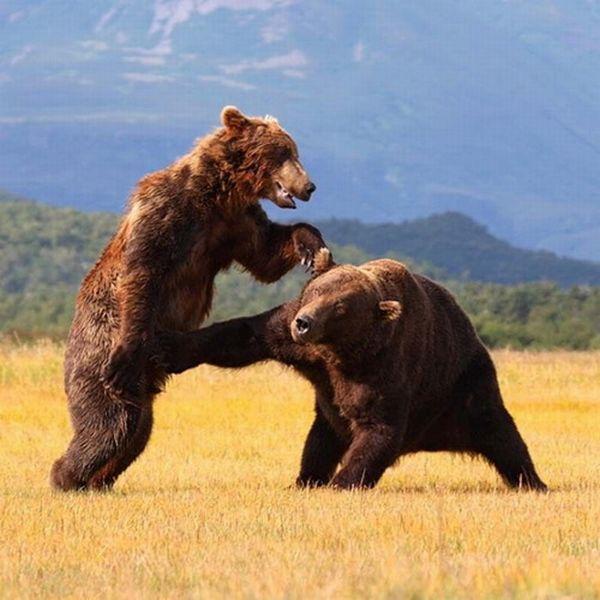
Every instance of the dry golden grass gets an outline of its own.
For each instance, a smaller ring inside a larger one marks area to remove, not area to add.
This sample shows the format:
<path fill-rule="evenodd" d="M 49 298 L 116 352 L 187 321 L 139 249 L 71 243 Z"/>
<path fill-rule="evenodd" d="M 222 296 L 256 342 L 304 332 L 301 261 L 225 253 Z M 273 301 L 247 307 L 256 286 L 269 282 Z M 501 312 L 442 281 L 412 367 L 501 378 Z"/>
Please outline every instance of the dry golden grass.
<path fill-rule="evenodd" d="M 28 349 L 0 349 L 0 592 L 5 597 L 63 597 L 406 598 L 588 598 L 600 596 L 600 353 L 496 353 L 504 396 L 528 443 L 541 475 L 554 491 L 547 495 L 507 491 L 487 464 L 454 456 L 423 454 L 403 460 L 374 491 L 342 493 L 329 490 L 301 491 L 291 489 L 312 410 L 310 387 L 291 373 L 272 364 L 233 373 L 203 367 L 176 379 L 156 405 L 156 427 L 149 448 L 109 494 L 58 494 L 50 491 L 46 479 L 51 462 L 63 451 L 71 433 L 61 384 L 61 350 L 48 344 Z"/>

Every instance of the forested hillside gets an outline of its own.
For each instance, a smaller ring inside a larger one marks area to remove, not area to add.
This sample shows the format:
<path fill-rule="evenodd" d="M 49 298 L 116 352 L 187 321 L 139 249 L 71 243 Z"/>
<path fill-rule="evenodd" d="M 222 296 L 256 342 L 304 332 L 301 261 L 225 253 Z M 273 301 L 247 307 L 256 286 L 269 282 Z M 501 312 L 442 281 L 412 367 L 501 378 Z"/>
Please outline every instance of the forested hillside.
<path fill-rule="evenodd" d="M 402 259 L 418 270 L 447 283 L 473 318 L 484 340 L 491 346 L 600 348 L 600 288 L 585 286 L 561 288 L 559 284 L 597 282 L 599 265 L 558 258 L 552 254 L 519 250 L 490 236 L 482 227 L 460 215 L 451 213 L 422 220 L 395 225 L 367 226 L 355 222 L 331 221 L 320 224 L 332 246 L 338 262 L 360 263 L 371 258 L 386 255 Z M 40 336 L 65 337 L 70 321 L 77 287 L 116 227 L 119 217 L 111 213 L 86 214 L 70 209 L 59 209 L 3 194 L 0 198 L 0 334 L 26 339 Z M 219 277 L 212 320 L 261 311 L 293 296 L 300 288 L 306 277 L 299 269 L 270 287 L 256 283 L 248 275 L 234 269 Z M 527 281 L 541 278 L 557 281 L 523 283 L 513 287 L 484 281 Z M 510 280 L 511 261 L 516 276 Z"/>
<path fill-rule="evenodd" d="M 517 248 L 491 235 L 483 225 L 460 213 L 449 212 L 429 217 L 400 223 L 368 224 L 350 220 L 328 220 L 318 224 L 328 239 L 338 244 L 356 244 L 369 253 L 377 256 L 392 253 L 414 257 L 421 261 L 433 264 L 444 271 L 448 277 L 464 280 L 510 284 L 547 280 L 555 282 L 562 286 L 581 284 L 600 285 L 600 264 L 592 262 L 559 257 L 554 253 L 546 251 L 534 251 Z"/>

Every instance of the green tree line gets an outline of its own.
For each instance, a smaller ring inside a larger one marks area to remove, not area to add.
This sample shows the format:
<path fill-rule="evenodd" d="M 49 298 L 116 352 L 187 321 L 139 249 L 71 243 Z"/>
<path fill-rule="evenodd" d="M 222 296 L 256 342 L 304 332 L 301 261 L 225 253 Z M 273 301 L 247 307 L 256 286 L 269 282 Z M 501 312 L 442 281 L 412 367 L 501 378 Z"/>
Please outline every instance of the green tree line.
<path fill-rule="evenodd" d="M 10 339 L 28 340 L 39 337 L 64 338 L 68 332 L 78 285 L 116 228 L 118 216 L 108 213 L 86 214 L 70 209 L 55 208 L 14 198 L 0 199 L 0 335 Z M 562 287 L 556 282 L 541 281 L 511 285 L 472 281 L 436 263 L 431 252 L 412 257 L 397 250 L 375 253 L 365 249 L 393 244 L 388 229 L 384 240 L 382 232 L 369 225 L 357 230 L 357 223 L 336 222 L 337 233 L 327 239 L 348 239 L 351 233 L 341 234 L 344 229 L 352 233 L 353 245 L 331 244 L 337 261 L 358 264 L 377 256 L 386 255 L 403 260 L 413 268 L 447 285 L 473 320 L 483 340 L 491 347 L 591 349 L 600 347 L 600 287 L 585 285 Z M 216 294 L 211 320 L 219 320 L 262 311 L 293 297 L 300 289 L 307 276 L 300 270 L 296 270 L 275 284 L 267 286 L 257 283 L 247 274 L 234 268 L 218 277 Z M 440 244 L 442 236 L 439 221 L 434 220 L 430 232 L 419 222 L 420 238 L 412 236 L 412 245 L 430 248 Z"/>

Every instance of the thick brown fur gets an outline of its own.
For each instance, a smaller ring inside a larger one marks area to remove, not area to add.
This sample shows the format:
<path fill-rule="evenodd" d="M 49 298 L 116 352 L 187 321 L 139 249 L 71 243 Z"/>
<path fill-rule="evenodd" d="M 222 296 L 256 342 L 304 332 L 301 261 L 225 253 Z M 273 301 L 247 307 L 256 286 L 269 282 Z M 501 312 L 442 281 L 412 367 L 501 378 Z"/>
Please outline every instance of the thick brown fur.
<path fill-rule="evenodd" d="M 197 142 L 192 151 L 165 169 L 146 176 L 136 186 L 119 229 L 81 286 L 66 353 L 64 380 L 75 434 L 64 456 L 55 462 L 50 478 L 55 487 L 62 490 L 110 487 L 118 476 L 143 451 L 152 430 L 152 400 L 165 381 L 165 372 L 151 361 L 156 328 L 184 331 L 197 328 L 210 311 L 215 274 L 236 262 L 262 282 L 275 282 L 300 261 L 311 264 L 314 253 L 325 245 L 317 229 L 305 224 L 281 225 L 271 222 L 257 202 L 267 197 L 282 207 L 294 207 L 293 196 L 307 201 L 315 187 L 300 164 L 296 144 L 273 118 L 248 118 L 232 106 L 222 110 L 222 127 Z"/>
<path fill-rule="evenodd" d="M 537 475 L 528 450 L 502 400 L 493 363 L 468 318 L 447 290 L 425 277 L 410 272 L 403 264 L 387 259 L 372 261 L 360 267 L 327 265 L 320 259 L 329 255 L 325 249 L 316 259 L 317 270 L 322 273 L 307 285 L 299 298 L 260 315 L 221 323 L 188 334 L 162 333 L 160 338 L 168 371 L 179 372 L 202 362 L 227 367 L 239 367 L 272 358 L 293 367 L 313 384 L 316 394 L 316 417 L 306 440 L 297 483 L 302 486 L 332 485 L 339 488 L 372 487 L 400 456 L 421 451 L 450 451 L 482 456 L 492 464 L 509 486 L 543 490 L 547 488 Z"/>

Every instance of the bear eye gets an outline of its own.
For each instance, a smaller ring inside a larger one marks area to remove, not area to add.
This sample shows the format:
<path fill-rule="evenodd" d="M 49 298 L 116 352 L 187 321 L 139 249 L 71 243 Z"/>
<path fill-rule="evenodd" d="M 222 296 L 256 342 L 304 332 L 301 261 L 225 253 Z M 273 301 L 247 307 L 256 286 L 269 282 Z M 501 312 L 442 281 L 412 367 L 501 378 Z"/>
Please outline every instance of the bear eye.
<path fill-rule="evenodd" d="M 291 158 L 292 154 L 289 148 L 285 146 L 275 146 L 272 151 L 272 158 L 276 163 L 282 164 Z"/>
<path fill-rule="evenodd" d="M 338 316 L 343 316 L 347 313 L 347 309 L 346 305 L 342 302 L 337 302 L 335 306 L 335 314 Z"/>

